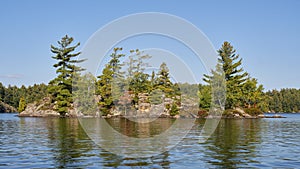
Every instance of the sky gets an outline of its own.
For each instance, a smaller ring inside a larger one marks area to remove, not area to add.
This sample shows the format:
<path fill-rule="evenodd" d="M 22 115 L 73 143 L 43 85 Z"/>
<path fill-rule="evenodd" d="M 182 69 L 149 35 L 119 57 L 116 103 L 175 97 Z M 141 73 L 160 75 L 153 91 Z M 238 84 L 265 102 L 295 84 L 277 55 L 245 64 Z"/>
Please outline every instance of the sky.
<path fill-rule="evenodd" d="M 55 69 L 51 66 L 56 62 L 51 57 L 50 44 L 56 45 L 58 40 L 66 34 L 73 37 L 76 42 L 82 42 L 78 50 L 80 50 L 92 35 L 98 30 L 112 21 L 130 14 L 149 12 L 157 12 L 166 13 L 180 17 L 193 24 L 204 33 L 216 49 L 220 48 L 224 41 L 229 41 L 243 60 L 243 67 L 252 77 L 257 78 L 259 83 L 264 85 L 265 90 L 287 88 L 300 88 L 300 75 L 299 71 L 300 57 L 299 51 L 300 27 L 300 0 L 274 0 L 216 1 L 212 0 L 208 1 L 197 0 L 191 1 L 161 1 L 157 0 L 145 1 L 80 1 L 28 0 L 24 1 L 16 0 L 0 0 L 0 7 L 0 59 L 0 81 L 5 85 L 32 85 L 36 83 L 47 83 L 56 76 Z M 138 48 L 151 48 L 151 43 L 146 45 L 132 42 Z M 202 73 L 193 72 L 200 81 Z M 183 53 L 177 50 L 177 54 Z M 185 56 L 181 56 L 183 60 Z"/>

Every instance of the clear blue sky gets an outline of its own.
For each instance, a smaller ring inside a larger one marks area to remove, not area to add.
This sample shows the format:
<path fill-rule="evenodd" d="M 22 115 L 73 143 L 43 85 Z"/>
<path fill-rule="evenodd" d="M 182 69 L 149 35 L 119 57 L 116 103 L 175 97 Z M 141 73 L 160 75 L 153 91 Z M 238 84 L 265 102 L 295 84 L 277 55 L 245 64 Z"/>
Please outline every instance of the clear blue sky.
<path fill-rule="evenodd" d="M 106 24 L 117 18 L 130 14 L 144 12 L 163 12 L 179 16 L 194 24 L 206 34 L 217 50 L 225 40 L 231 42 L 243 59 L 243 67 L 267 89 L 291 87 L 300 88 L 300 75 L 299 71 L 300 59 L 299 49 L 300 45 L 300 0 L 283 0 L 215 1 L 160 1 L 156 0 L 146 1 L 66 1 L 28 0 L 24 1 L 16 0 L 0 0 L 0 47 L 1 51 L 0 74 L 0 81 L 6 85 L 31 85 L 35 83 L 47 83 L 56 76 L 52 65 L 56 62 L 51 58 L 50 45 L 55 44 L 63 36 L 67 34 L 84 44 L 93 33 Z"/>

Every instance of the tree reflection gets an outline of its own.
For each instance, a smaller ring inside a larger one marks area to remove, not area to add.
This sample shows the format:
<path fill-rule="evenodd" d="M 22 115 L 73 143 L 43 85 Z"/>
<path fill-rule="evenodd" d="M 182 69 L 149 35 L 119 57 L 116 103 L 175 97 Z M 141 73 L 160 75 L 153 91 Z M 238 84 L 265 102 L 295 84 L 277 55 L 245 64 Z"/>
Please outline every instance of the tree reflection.
<path fill-rule="evenodd" d="M 61 168 L 70 167 L 73 165 L 71 164 L 80 163 L 85 157 L 89 157 L 88 152 L 92 150 L 93 145 L 90 139 L 88 138 L 77 119 L 73 118 L 68 119 L 60 118 L 54 118 L 52 119 L 47 119 L 48 137 L 50 142 L 49 146 L 52 150 L 54 155 L 53 159 L 57 165 L 56 168 Z"/>
<path fill-rule="evenodd" d="M 261 142 L 260 129 L 261 131 L 260 120 L 258 119 L 245 119 L 241 120 L 233 119 L 224 119 L 220 121 L 220 123 L 212 137 L 208 140 L 208 144 L 206 144 L 207 151 L 205 153 L 205 157 L 209 163 L 217 166 L 221 166 L 225 168 L 235 168 L 238 166 L 242 166 L 247 167 L 247 163 L 251 163 L 256 162 L 252 159 L 254 159 L 256 155 L 255 151 L 257 150 L 256 145 Z"/>

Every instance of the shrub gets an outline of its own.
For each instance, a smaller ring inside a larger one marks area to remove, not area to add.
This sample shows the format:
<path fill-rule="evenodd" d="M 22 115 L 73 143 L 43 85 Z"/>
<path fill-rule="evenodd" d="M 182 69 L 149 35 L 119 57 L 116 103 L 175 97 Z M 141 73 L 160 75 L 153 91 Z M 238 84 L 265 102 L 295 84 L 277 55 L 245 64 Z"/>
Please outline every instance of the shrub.
<path fill-rule="evenodd" d="M 179 110 L 176 104 L 174 102 L 171 107 L 170 114 L 171 116 L 175 116 L 175 115 L 179 114 Z"/>
<path fill-rule="evenodd" d="M 264 113 L 259 109 L 257 108 L 247 108 L 243 110 L 248 114 L 252 116 L 256 116 Z"/>
<path fill-rule="evenodd" d="M 234 114 L 237 114 L 242 115 L 241 112 L 237 111 L 239 110 L 231 109 L 227 109 L 223 112 L 222 116 L 225 117 L 230 117 L 228 118 L 234 117 Z"/>

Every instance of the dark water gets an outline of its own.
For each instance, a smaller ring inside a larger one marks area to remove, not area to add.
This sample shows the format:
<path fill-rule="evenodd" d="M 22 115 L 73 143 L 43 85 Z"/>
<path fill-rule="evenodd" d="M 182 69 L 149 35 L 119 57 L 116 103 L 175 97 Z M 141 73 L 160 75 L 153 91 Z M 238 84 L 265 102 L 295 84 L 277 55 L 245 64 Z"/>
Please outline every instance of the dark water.
<path fill-rule="evenodd" d="M 254 168 L 274 167 L 285 168 L 298 168 L 300 164 L 300 115 L 291 114 L 285 115 L 289 118 L 281 119 L 252 119 L 237 120 L 231 119 L 221 120 L 214 134 L 204 143 L 199 144 L 198 134 L 204 124 L 204 120 L 197 120 L 193 128 L 177 146 L 159 155 L 147 158 L 129 158 L 116 155 L 106 151 L 94 143 L 85 133 L 77 119 L 39 118 L 19 118 L 12 114 L 0 114 L 0 168 L 111 168 L 184 168 L 243 168 L 247 167 Z M 155 127 L 147 125 L 136 125 L 132 122 L 121 119 L 118 121 L 108 121 L 113 127 L 121 132 L 126 132 L 135 137 L 142 137 L 154 135 L 158 132 L 162 132 L 166 129 L 163 127 Z M 159 119 L 160 126 L 167 126 L 174 122 L 170 119 Z"/>

